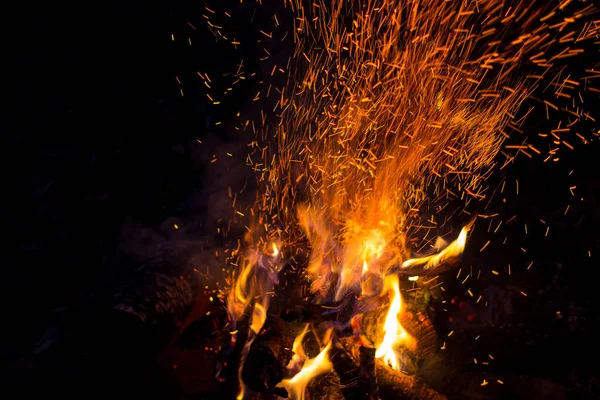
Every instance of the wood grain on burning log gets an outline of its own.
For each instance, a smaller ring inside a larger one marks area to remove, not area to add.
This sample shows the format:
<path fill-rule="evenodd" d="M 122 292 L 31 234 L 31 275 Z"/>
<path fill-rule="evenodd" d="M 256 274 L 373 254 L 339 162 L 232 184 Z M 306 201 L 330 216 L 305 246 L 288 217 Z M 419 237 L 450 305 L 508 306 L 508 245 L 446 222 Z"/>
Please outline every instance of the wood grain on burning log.
<path fill-rule="evenodd" d="M 438 349 L 438 336 L 430 319 L 424 314 L 420 313 L 415 315 L 411 312 L 402 312 L 398 318 L 400 323 L 409 335 L 415 339 L 416 346 L 412 351 L 405 348 L 401 349 L 412 358 L 419 357 L 424 357 L 430 355 Z M 373 312 L 363 315 L 362 320 L 362 332 L 370 342 L 376 342 L 380 339 L 381 329 L 384 323 L 389 306 L 387 302 L 384 302 L 379 309 Z"/>
<path fill-rule="evenodd" d="M 416 357 L 425 357 L 432 354 L 437 350 L 438 344 L 438 336 L 432 324 L 431 320 L 421 314 L 413 317 L 412 313 L 404 313 L 400 319 L 400 322 L 404 328 L 416 341 L 416 347 L 413 352 Z"/>
<path fill-rule="evenodd" d="M 422 379 L 393 370 L 381 361 L 375 359 L 375 349 L 358 345 L 354 339 L 341 339 L 332 349 L 330 357 L 339 380 L 338 387 L 332 387 L 331 382 L 325 382 L 325 378 L 313 385 L 313 393 L 316 398 L 340 399 L 351 400 L 357 399 L 406 400 L 446 400 L 445 396 L 430 388 Z"/>
<path fill-rule="evenodd" d="M 381 360 L 377 360 L 376 369 L 377 380 L 379 387 L 380 399 L 427 400 L 447 400 L 445 396 L 430 388 L 418 377 L 406 375 L 398 372 L 386 365 Z"/>
<path fill-rule="evenodd" d="M 334 337 L 333 346 L 330 352 L 330 359 L 339 378 L 341 391 L 345 400 L 379 400 L 375 370 L 375 349 L 360 346 L 359 351 L 359 360 L 354 359 L 351 354 L 347 351 L 343 343 Z"/>

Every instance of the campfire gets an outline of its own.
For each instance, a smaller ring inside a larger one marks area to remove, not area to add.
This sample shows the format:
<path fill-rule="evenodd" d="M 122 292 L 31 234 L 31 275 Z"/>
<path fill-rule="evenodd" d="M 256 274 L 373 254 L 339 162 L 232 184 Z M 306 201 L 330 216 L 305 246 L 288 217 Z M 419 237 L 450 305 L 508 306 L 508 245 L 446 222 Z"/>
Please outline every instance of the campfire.
<path fill-rule="evenodd" d="M 433 273 L 444 264 L 455 263 L 465 246 L 468 229 L 463 227 L 458 238 L 436 254 L 407 260 L 397 265 L 398 259 L 386 253 L 384 242 L 376 246 L 367 240 L 359 251 L 365 259 L 352 270 L 335 272 L 321 260 L 318 265 L 311 262 L 304 273 L 285 261 L 285 255 L 274 242 L 248 257 L 228 296 L 228 309 L 232 324 L 230 353 L 239 357 L 238 378 L 241 385 L 240 398 L 253 393 L 269 393 L 303 399 L 307 387 L 315 378 L 335 370 L 343 386 L 376 399 L 377 389 L 375 363 L 389 374 L 401 373 L 405 368 L 407 353 L 416 351 L 416 339 L 400 323 L 403 307 L 399 275 L 408 282 Z M 309 283 L 309 291 L 304 297 L 295 282 L 299 279 Z M 311 359 L 305 346 L 320 350 Z M 246 335 L 240 335 L 240 329 L 248 330 Z"/>
<path fill-rule="evenodd" d="M 403 290 L 424 280 L 430 282 L 443 272 L 457 266 L 477 219 L 476 209 L 491 196 L 485 180 L 516 157 L 507 148 L 528 156 L 542 152 L 532 144 L 511 144 L 530 111 L 522 106 L 548 78 L 562 89 L 556 101 L 542 100 L 547 109 L 559 110 L 561 100 L 574 101 L 569 91 L 580 86 L 573 78 L 550 76 L 554 61 L 577 54 L 572 41 L 584 42 L 598 36 L 598 25 L 579 23 L 578 33 L 556 41 L 553 37 L 595 11 L 591 5 L 582 7 L 565 17 L 567 2 L 558 6 L 491 0 L 477 2 L 373 0 L 333 0 L 304 7 L 296 1 L 286 2 L 296 15 L 294 37 L 296 45 L 288 86 L 281 91 L 277 107 L 280 123 L 257 133 L 248 162 L 259 175 L 259 195 L 254 205 L 238 215 L 247 216 L 246 237 L 229 253 L 232 272 L 225 296 L 231 336 L 223 351 L 218 378 L 238 385 L 238 399 L 275 396 L 305 399 L 311 391 L 313 398 L 377 399 L 385 391 L 416 398 L 440 396 L 411 376 L 410 366 L 422 346 L 442 348 L 431 325 L 419 328 L 419 321 L 406 318 Z"/>
<path fill-rule="evenodd" d="M 123 398 L 277 400 L 340 400 L 546 398 L 600 398 L 597 366 L 579 360 L 593 346 L 597 302 L 595 280 L 586 279 L 598 256 L 600 177 L 592 166 L 599 150 L 600 12 L 598 0 L 206 0 L 183 4 L 108 7 L 98 21 L 80 18 L 63 6 L 54 17 L 30 9 L 14 38 L 17 90 L 10 98 L 20 125 L 6 146 L 18 154 L 8 185 L 9 254 L 4 348 L 5 375 L 21 398 L 44 396 Z M 116 128 L 108 135 L 93 134 L 99 126 Z"/>

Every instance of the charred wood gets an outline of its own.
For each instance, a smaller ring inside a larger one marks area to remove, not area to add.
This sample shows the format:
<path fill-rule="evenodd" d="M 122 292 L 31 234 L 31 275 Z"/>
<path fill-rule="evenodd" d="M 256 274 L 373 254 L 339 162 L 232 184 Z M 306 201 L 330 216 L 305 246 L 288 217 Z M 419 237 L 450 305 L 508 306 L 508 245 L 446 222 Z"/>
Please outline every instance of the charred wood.
<path fill-rule="evenodd" d="M 254 340 L 251 347 L 242 369 L 242 379 L 245 385 L 255 392 L 264 393 L 273 393 L 283 397 L 287 397 L 287 393 L 284 389 L 275 387 L 284 377 L 285 368 L 291 359 L 293 355 L 291 351 L 294 337 L 290 329 L 282 319 L 269 315 L 263 327 Z"/>
<path fill-rule="evenodd" d="M 339 378 L 341 390 L 345 400 L 377 400 L 379 397 L 375 369 L 375 348 L 359 347 L 359 360 L 355 360 L 340 341 L 336 339 L 330 353 L 331 360 L 335 371 Z"/>
<path fill-rule="evenodd" d="M 302 322 L 309 322 L 317 325 L 323 322 L 330 321 L 335 321 L 338 328 L 343 329 L 355 315 L 366 313 L 375 310 L 381 306 L 381 298 L 378 296 L 364 296 L 359 298 L 351 294 L 346 297 L 341 301 L 324 304 L 315 304 L 308 301 L 302 301 L 296 304 L 290 305 L 282 310 L 281 317 L 284 321 L 291 322 L 297 321 Z"/>
<path fill-rule="evenodd" d="M 360 356 L 359 363 L 359 384 L 364 388 L 369 395 L 368 399 L 379 399 L 379 394 L 376 373 L 376 361 L 375 357 L 376 349 L 371 347 L 367 347 L 361 346 L 359 349 Z"/>
<path fill-rule="evenodd" d="M 382 399 L 422 400 L 446 400 L 445 396 L 428 387 L 420 378 L 413 376 L 409 376 L 395 371 L 386 365 L 382 361 L 377 360 L 376 370 L 377 380 L 379 387 L 379 394 Z"/>

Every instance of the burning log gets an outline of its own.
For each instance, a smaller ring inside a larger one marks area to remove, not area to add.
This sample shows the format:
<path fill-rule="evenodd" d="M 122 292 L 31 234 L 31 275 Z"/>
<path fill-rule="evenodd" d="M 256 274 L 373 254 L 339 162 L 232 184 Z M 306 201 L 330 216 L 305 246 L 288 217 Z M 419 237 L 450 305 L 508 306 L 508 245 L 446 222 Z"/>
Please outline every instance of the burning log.
<path fill-rule="evenodd" d="M 251 345 L 249 352 L 242 369 L 242 380 L 247 387 L 255 392 L 276 394 L 282 397 L 287 397 L 287 393 L 285 389 L 276 387 L 277 384 L 281 382 L 284 377 L 285 368 L 292 358 L 292 350 L 293 337 L 289 329 L 285 326 L 285 322 L 279 318 L 275 318 L 269 314 L 263 327 Z"/>
<path fill-rule="evenodd" d="M 386 365 L 381 361 L 377 359 L 376 371 L 377 381 L 379 385 L 379 393 L 381 398 L 412 400 L 446 400 L 445 396 L 428 387 L 420 378 L 413 376 L 409 376 L 395 371 Z"/>
<path fill-rule="evenodd" d="M 362 314 L 375 310 L 381 306 L 381 299 L 377 296 L 373 296 L 358 298 L 351 294 L 340 301 L 326 304 L 314 304 L 306 301 L 284 308 L 281 314 L 281 318 L 285 321 L 290 322 L 296 321 L 305 322 L 310 322 L 318 325 L 323 322 L 330 321 L 336 321 L 338 325 L 348 323 L 355 315 Z"/>
<path fill-rule="evenodd" d="M 234 398 L 239 391 L 238 383 L 238 371 L 240 367 L 241 355 L 246 341 L 248 337 L 249 325 L 247 320 L 242 320 L 237 326 L 237 331 L 235 335 L 230 334 L 229 339 L 229 343 L 225 344 L 223 351 L 216 367 L 217 372 L 216 376 L 220 383 L 220 391 L 227 398 Z"/>
<path fill-rule="evenodd" d="M 367 388 L 367 393 L 371 394 L 369 398 L 379 399 L 375 368 L 376 364 L 375 359 L 376 348 L 361 346 L 359 349 L 360 356 L 359 371 L 359 381 L 362 387 Z"/>
<path fill-rule="evenodd" d="M 396 269 L 395 271 L 403 275 L 424 277 L 422 276 L 432 276 L 439 275 L 450 270 L 454 269 L 460 265 L 459 258 L 453 258 L 445 261 L 437 265 L 431 267 L 427 267 L 426 264 L 412 265 Z"/>
<path fill-rule="evenodd" d="M 416 339 L 416 347 L 413 352 L 415 356 L 420 358 L 432 355 L 439 346 L 438 343 L 438 336 L 430 319 L 428 319 L 424 314 L 419 314 L 415 317 L 410 313 L 404 313 L 400 320 L 403 326 L 410 335 Z"/>
<path fill-rule="evenodd" d="M 340 391 L 345 400 L 399 399 L 404 400 L 443 400 L 447 398 L 433 390 L 421 378 L 404 374 L 393 369 L 380 360 L 375 358 L 375 349 L 357 345 L 356 340 L 352 339 L 334 339 L 334 345 L 330 352 L 330 357 L 339 381 Z M 335 398 L 330 394 L 328 398 Z M 321 389 L 322 393 L 328 390 Z"/>
<path fill-rule="evenodd" d="M 336 339 L 330 354 L 331 359 L 334 369 L 340 380 L 340 387 L 345 400 L 376 400 L 379 398 L 375 370 L 375 348 L 360 346 L 359 351 L 359 361 L 358 366 L 350 354 L 346 350 L 341 342 Z"/>
<path fill-rule="evenodd" d="M 432 274 L 439 274 L 457 266 L 465 246 L 468 232 L 472 228 L 473 220 L 462 229 L 457 239 L 455 240 L 438 253 L 422 257 L 407 260 L 402 263 L 400 273 L 408 274 L 414 276 L 422 276 Z"/>

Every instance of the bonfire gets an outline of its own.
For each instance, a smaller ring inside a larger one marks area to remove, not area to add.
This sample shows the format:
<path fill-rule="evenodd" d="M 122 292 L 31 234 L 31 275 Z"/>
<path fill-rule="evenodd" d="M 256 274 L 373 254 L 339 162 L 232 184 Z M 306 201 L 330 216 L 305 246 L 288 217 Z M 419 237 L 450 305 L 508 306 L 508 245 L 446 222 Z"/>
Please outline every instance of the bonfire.
<path fill-rule="evenodd" d="M 559 62 L 584 52 L 582 45 L 597 39 L 598 25 L 589 18 L 596 10 L 585 4 L 493 0 L 465 1 L 407 0 L 317 1 L 306 7 L 296 1 L 285 2 L 295 14 L 295 49 L 289 81 L 277 105 L 279 124 L 259 131 L 248 162 L 257 172 L 260 188 L 255 205 L 243 213 L 251 217 L 245 238 L 231 253 L 232 272 L 226 296 L 230 335 L 219 377 L 225 381 L 234 372 L 239 399 L 272 395 L 303 400 L 312 389 L 314 398 L 354 398 L 377 399 L 382 391 L 419 398 L 440 396 L 411 377 L 411 364 L 422 349 L 443 348 L 429 324 L 425 329 L 406 317 L 403 291 L 415 283 L 429 287 L 441 287 L 440 273 L 457 266 L 479 217 L 472 206 L 489 200 L 488 177 L 520 154 L 554 157 L 561 146 L 572 146 L 560 133 L 570 131 L 583 115 L 576 92 L 584 86 L 576 77 L 560 75 Z M 562 112 L 568 117 L 552 134 L 560 143 L 542 149 L 529 142 L 520 128 L 531 110 L 522 104 L 533 98 L 550 112 Z M 536 98 L 539 88 L 549 84 L 555 95 L 547 99 Z"/>

